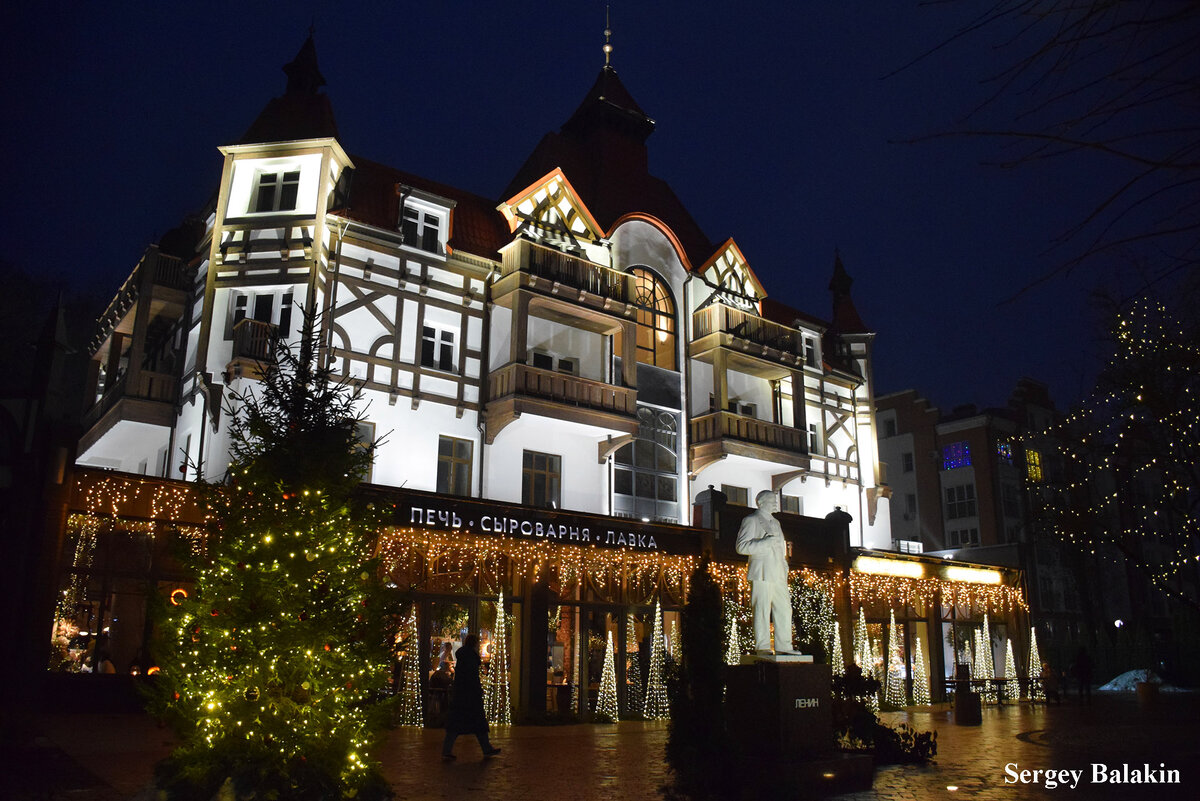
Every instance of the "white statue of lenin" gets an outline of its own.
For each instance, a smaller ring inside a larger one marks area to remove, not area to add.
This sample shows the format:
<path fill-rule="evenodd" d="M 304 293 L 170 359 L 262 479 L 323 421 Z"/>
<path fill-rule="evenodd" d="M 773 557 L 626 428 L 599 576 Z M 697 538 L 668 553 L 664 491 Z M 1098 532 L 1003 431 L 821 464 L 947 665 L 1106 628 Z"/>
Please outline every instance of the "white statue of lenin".
<path fill-rule="evenodd" d="M 764 490 L 755 496 L 756 511 L 742 521 L 736 541 L 736 552 L 749 557 L 748 578 L 751 583 L 751 602 L 756 651 L 761 654 L 771 653 L 771 637 L 770 624 L 773 618 L 775 626 L 775 653 L 780 654 L 793 654 L 791 608 L 788 578 L 787 545 L 779 521 L 772 515 L 780 509 L 778 499 L 774 491 Z"/>

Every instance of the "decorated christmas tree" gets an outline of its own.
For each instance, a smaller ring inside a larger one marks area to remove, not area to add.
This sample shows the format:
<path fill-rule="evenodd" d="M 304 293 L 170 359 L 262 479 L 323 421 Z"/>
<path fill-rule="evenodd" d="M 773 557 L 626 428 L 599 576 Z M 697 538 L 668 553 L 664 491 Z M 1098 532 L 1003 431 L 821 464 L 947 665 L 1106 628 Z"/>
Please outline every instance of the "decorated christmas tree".
<path fill-rule="evenodd" d="M 738 665 L 741 657 L 741 648 L 738 623 L 731 602 L 725 605 L 726 611 L 726 638 L 725 661 L 727 665 Z"/>
<path fill-rule="evenodd" d="M 1005 670 L 1004 700 L 1018 700 L 1020 691 L 1016 673 L 1015 660 L 1011 639 L 1006 639 Z"/>
<path fill-rule="evenodd" d="M 885 700 L 890 704 L 897 707 L 907 706 L 907 700 L 905 688 L 905 662 L 904 651 L 899 628 L 895 618 L 894 610 L 890 610 L 888 658 L 886 668 L 887 673 L 885 691 Z"/>
<path fill-rule="evenodd" d="M 616 723 L 620 719 L 618 706 L 614 646 L 612 631 L 608 630 L 606 648 L 596 708 L 596 717 L 601 720 Z"/>
<path fill-rule="evenodd" d="M 391 717 L 386 690 L 393 662 L 394 622 L 400 610 L 373 555 L 382 517 L 352 494 L 371 463 L 375 443 L 359 441 L 355 391 L 318 364 L 314 316 L 307 314 L 299 346 L 276 345 L 258 383 L 232 396 L 228 410 L 232 456 L 225 481 L 201 487 L 211 521 L 203 552 L 179 556 L 195 579 L 194 592 L 166 607 L 158 622 L 162 635 L 154 650 L 161 671 L 157 711 L 175 727 L 180 745 L 159 768 L 158 783 L 173 798 L 209 798 L 229 778 L 237 795 L 296 799 L 367 798 L 386 794 L 386 785 L 369 755 Z"/>
<path fill-rule="evenodd" d="M 845 664 L 842 647 L 839 622 L 834 621 L 832 630 L 831 655 L 831 667 L 833 676 L 843 675 L 845 671 Z"/>
<path fill-rule="evenodd" d="M 508 638 L 507 618 L 504 609 L 504 596 L 502 591 L 496 605 L 496 619 L 493 634 L 485 688 L 485 714 L 488 721 L 495 725 L 511 725 L 512 719 L 510 689 L 510 674 L 507 642 Z"/>
<path fill-rule="evenodd" d="M 669 637 L 670 647 L 670 656 L 673 661 L 677 663 L 682 659 L 682 648 L 680 634 L 678 626 L 676 622 L 672 620 L 670 639 Z"/>
<path fill-rule="evenodd" d="M 645 718 L 651 720 L 669 718 L 669 711 L 664 672 L 665 650 L 662 623 L 661 600 L 655 606 L 653 635 L 651 639 L 650 661 L 643 714 Z"/>
<path fill-rule="evenodd" d="M 1042 663 L 1036 639 L 1036 629 L 1031 626 L 1030 633 L 1030 652 L 1027 667 L 1027 676 L 1029 680 L 1030 698 L 1035 701 L 1045 701 L 1045 694 L 1040 682 L 1035 680 L 1041 676 Z"/>
<path fill-rule="evenodd" d="M 980 648 L 979 657 L 981 678 L 988 679 L 983 694 L 984 700 L 990 703 L 996 703 L 998 699 L 992 680 L 995 676 L 990 627 L 987 613 L 985 611 L 980 633 Z"/>
<path fill-rule="evenodd" d="M 398 689 L 399 703 L 397 714 L 398 721 L 401 725 L 422 727 L 424 723 L 420 683 L 419 644 L 416 608 L 414 604 L 400 637 L 400 645 L 404 650 L 401 666 L 401 683 Z"/>
<path fill-rule="evenodd" d="M 860 606 L 853 633 L 853 643 L 854 655 L 853 660 L 861 669 L 864 676 L 871 675 L 872 667 L 871 651 L 868 636 L 864 609 Z"/>
<path fill-rule="evenodd" d="M 925 659 L 921 639 L 917 635 L 913 663 L 913 696 L 914 704 L 921 705 L 929 705 L 931 701 L 930 689 L 927 672 L 925 666 Z"/>
<path fill-rule="evenodd" d="M 626 715 L 639 718 L 642 714 L 642 705 L 644 698 L 642 686 L 641 661 L 637 637 L 636 620 L 634 614 L 629 614 L 627 619 L 626 638 L 627 670 Z"/>

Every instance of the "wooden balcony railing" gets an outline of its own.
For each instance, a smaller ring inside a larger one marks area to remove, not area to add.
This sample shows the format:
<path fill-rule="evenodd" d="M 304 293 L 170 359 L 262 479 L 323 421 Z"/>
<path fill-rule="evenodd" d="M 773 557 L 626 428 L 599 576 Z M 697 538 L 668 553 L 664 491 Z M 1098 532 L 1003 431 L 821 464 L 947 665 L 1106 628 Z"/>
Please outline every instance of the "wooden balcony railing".
<path fill-rule="evenodd" d="M 521 272 L 569 286 L 578 290 L 625 303 L 632 303 L 635 296 L 633 276 L 554 249 L 541 246 L 527 240 L 520 240 L 503 254 L 502 275 L 506 276 L 514 272 Z"/>
<path fill-rule="evenodd" d="M 93 353 L 101 347 L 108 336 L 127 314 L 141 294 L 151 291 L 156 286 L 187 292 L 191 275 L 183 261 L 175 257 L 161 253 L 156 246 L 150 246 L 145 252 L 137 265 L 128 277 L 104 313 L 98 319 L 98 329 L 91 343 L 91 349 Z"/>
<path fill-rule="evenodd" d="M 511 395 L 522 395 L 552 401 L 560 404 L 636 417 L 636 390 L 554 371 L 540 369 L 522 364 L 511 364 L 489 373 L 489 398 L 498 399 Z"/>
<path fill-rule="evenodd" d="M 805 356 L 803 335 L 799 331 L 721 304 L 715 304 L 693 313 L 693 325 L 694 339 L 698 340 L 712 333 L 725 333 L 756 344 L 773 348 L 800 358 Z"/>
<path fill-rule="evenodd" d="M 714 412 L 692 419 L 690 425 L 691 441 L 696 444 L 723 439 L 732 439 L 795 453 L 807 454 L 807 431 L 729 412 Z"/>
<path fill-rule="evenodd" d="M 276 326 L 248 318 L 244 318 L 233 326 L 233 358 L 239 358 L 250 359 L 256 361 L 267 361 L 271 356 L 271 344 L 276 335 Z"/>
<path fill-rule="evenodd" d="M 130 386 L 128 373 L 123 374 L 105 390 L 102 396 L 90 410 L 84 415 L 83 422 L 85 429 L 91 427 L 119 401 L 124 398 L 163 402 L 173 404 L 178 400 L 179 378 L 171 374 L 142 370 L 137 373 L 134 385 Z"/>

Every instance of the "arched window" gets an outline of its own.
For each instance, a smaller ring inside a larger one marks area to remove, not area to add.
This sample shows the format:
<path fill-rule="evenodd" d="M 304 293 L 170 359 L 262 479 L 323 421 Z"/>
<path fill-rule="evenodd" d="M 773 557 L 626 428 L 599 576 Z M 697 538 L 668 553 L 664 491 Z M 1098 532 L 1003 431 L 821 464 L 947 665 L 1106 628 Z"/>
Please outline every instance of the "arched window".
<path fill-rule="evenodd" d="M 675 307 L 666 284 L 645 267 L 635 267 L 631 271 L 635 279 L 635 304 L 637 308 L 637 362 L 672 370 L 676 370 Z"/>

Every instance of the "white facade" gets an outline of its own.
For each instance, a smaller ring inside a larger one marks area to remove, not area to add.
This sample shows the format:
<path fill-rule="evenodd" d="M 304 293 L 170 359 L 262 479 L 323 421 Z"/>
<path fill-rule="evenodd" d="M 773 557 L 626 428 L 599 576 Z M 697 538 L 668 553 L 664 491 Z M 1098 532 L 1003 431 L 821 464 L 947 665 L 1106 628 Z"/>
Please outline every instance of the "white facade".
<path fill-rule="evenodd" d="M 322 358 L 361 387 L 369 435 L 383 439 L 370 478 L 372 483 L 582 511 L 690 524 L 696 495 L 709 487 L 781 491 L 795 512 L 819 518 L 839 507 L 853 516 L 850 545 L 887 550 L 892 540 L 874 416 L 870 334 L 831 337 L 828 324 L 809 318 L 780 321 L 763 317 L 765 292 L 731 239 L 697 265 L 665 222 L 632 207 L 607 229 L 599 225 L 563 170 L 554 170 L 483 215 L 478 198 L 441 196 L 428 182 L 396 179 L 378 196 L 396 205 L 391 220 L 339 208 L 341 186 L 379 174 L 374 165 L 359 168 L 334 137 L 226 146 L 217 203 L 192 263 L 195 280 L 179 315 L 177 383 L 166 424 L 139 422 L 113 404 L 84 441 L 78 463 L 132 472 L 219 479 L 228 465 L 229 399 L 255 380 L 268 336 L 296 339 L 305 307 L 321 312 Z M 492 249 L 452 233 L 485 224 L 508 235 Z M 113 364 L 124 343 L 114 326 L 95 359 Z M 101 381 L 98 398 L 121 390 L 114 382 Z"/>

